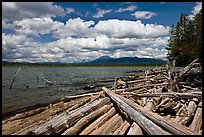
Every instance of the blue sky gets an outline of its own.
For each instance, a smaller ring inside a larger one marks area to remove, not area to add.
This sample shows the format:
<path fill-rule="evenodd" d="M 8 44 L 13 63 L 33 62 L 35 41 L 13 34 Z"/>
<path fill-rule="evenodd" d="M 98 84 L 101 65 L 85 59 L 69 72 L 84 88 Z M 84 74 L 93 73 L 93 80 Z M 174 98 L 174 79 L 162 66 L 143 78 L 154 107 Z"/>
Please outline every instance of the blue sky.
<path fill-rule="evenodd" d="M 69 63 L 74 62 L 79 62 L 85 60 L 92 60 L 105 55 L 117 58 L 120 57 L 140 57 L 157 58 L 166 60 L 166 56 L 167 52 L 166 48 L 169 37 L 169 29 L 179 21 L 180 14 L 183 13 L 188 14 L 191 19 L 202 7 L 202 2 L 40 2 L 42 3 L 34 2 L 2 2 L 2 60 L 8 61 L 25 62 L 53 62 L 57 61 Z"/>

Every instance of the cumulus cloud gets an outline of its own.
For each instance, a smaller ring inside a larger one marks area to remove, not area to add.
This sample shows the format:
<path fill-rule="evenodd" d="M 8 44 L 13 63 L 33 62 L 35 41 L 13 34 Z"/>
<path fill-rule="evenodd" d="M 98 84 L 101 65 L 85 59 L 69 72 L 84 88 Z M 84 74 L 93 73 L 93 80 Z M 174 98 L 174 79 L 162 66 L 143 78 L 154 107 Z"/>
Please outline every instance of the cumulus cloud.
<path fill-rule="evenodd" d="M 54 21 L 50 18 L 33 18 L 31 19 L 25 19 L 18 21 L 14 21 L 13 26 L 14 29 L 17 33 L 29 35 L 33 35 L 37 36 L 47 34 L 53 33 L 55 31 L 59 29 L 59 28 L 64 26 L 64 24 L 60 22 L 56 21 Z"/>
<path fill-rule="evenodd" d="M 199 12 L 202 8 L 202 2 L 196 2 L 196 6 L 194 7 L 192 12 L 194 16 L 195 15 L 198 13 L 199 13 Z"/>
<path fill-rule="evenodd" d="M 92 33 L 94 33 L 92 29 L 91 30 L 90 26 L 95 24 L 94 21 L 83 21 L 83 20 L 79 18 L 75 18 L 73 19 L 69 19 L 63 27 L 57 29 L 55 33 L 54 34 L 55 37 L 57 38 L 61 38 L 73 36 L 80 37 L 90 37 L 91 35 L 95 35 Z"/>
<path fill-rule="evenodd" d="M 137 7 L 133 5 L 128 6 L 130 7 L 124 8 L 120 8 L 117 10 L 115 11 L 118 12 L 131 11 L 135 10 Z"/>
<path fill-rule="evenodd" d="M 161 25 L 149 24 L 143 24 L 140 20 L 133 21 L 114 19 L 104 20 L 97 23 L 91 20 L 89 21 L 85 21 L 80 18 L 69 19 L 65 24 L 59 21 L 53 21 L 53 18 L 39 18 L 25 19 L 11 23 L 5 23 L 5 28 L 12 28 L 16 34 L 2 34 L 2 56 L 3 60 L 12 61 L 47 62 L 45 61 L 49 61 L 74 62 L 84 60 L 92 60 L 100 56 L 104 55 L 108 55 L 114 57 L 122 57 L 126 56 L 133 57 L 137 56 L 140 57 L 146 57 L 165 58 L 166 51 L 164 50 L 166 45 L 167 45 L 169 28 Z M 42 43 L 35 40 L 37 39 L 32 39 L 32 36 L 39 36 L 45 34 L 49 34 L 58 39 L 52 42 Z"/>
<path fill-rule="evenodd" d="M 21 19 L 27 18 L 42 17 L 48 17 L 61 16 L 65 15 L 65 12 L 63 8 L 54 4 L 53 2 L 2 2 L 2 19 L 20 20 Z"/>
<path fill-rule="evenodd" d="M 137 17 L 135 18 L 139 19 L 149 19 L 153 16 L 158 15 L 156 13 L 148 11 L 137 11 L 133 14 L 130 15 Z"/>
<path fill-rule="evenodd" d="M 189 19 L 193 20 L 193 19 L 198 12 L 199 14 L 199 12 L 202 8 L 202 2 L 196 2 L 196 6 L 194 6 L 192 12 L 194 14 L 192 14 L 188 16 L 189 18 Z"/>
<path fill-rule="evenodd" d="M 68 14 L 76 11 L 75 10 L 74 8 L 66 8 L 66 13 L 68 13 Z"/>
<path fill-rule="evenodd" d="M 135 21 L 121 20 L 116 19 L 112 19 L 110 20 L 100 21 L 95 25 L 94 29 L 96 29 L 98 33 L 104 34 L 110 37 L 123 38 L 135 38 L 156 37 L 168 35 L 169 27 L 165 27 L 161 25 L 148 24 L 144 25 L 140 20 Z"/>
<path fill-rule="evenodd" d="M 107 10 L 97 9 L 97 13 L 94 15 L 93 16 L 94 18 L 98 18 L 102 17 L 106 14 L 111 12 L 113 10 L 109 9 Z"/>

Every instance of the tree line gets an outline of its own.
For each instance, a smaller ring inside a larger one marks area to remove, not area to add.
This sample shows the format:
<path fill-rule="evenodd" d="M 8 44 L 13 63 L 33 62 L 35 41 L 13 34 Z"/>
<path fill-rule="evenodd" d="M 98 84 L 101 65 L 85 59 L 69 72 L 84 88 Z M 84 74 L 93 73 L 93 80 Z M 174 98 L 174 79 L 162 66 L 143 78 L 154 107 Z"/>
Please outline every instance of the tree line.
<path fill-rule="evenodd" d="M 201 8 L 200 12 L 195 15 L 192 20 L 187 14 L 182 14 L 181 13 L 179 22 L 177 22 L 176 26 L 172 26 L 172 27 L 170 30 L 170 38 L 168 41 L 167 49 L 168 51 L 167 57 L 170 62 L 174 58 L 176 62 L 176 66 L 185 66 L 191 62 L 195 59 L 198 58 L 199 61 L 202 65 L 202 10 Z"/>

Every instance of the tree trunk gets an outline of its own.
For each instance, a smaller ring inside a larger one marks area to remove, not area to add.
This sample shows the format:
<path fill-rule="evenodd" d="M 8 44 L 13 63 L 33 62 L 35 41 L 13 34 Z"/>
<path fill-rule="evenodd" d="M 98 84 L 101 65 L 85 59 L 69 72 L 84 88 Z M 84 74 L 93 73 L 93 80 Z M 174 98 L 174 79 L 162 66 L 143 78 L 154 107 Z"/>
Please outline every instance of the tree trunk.
<path fill-rule="evenodd" d="M 104 87 L 102 88 L 113 101 L 124 111 L 141 127 L 149 134 L 152 135 L 164 135 L 166 134 L 165 131 L 164 131 L 150 120 L 148 119 L 140 113 L 131 107 L 123 100 L 118 97 L 120 95 L 117 95 L 111 91 Z"/>
<path fill-rule="evenodd" d="M 142 129 L 134 122 L 133 123 L 130 128 L 127 134 L 128 135 L 143 135 Z"/>
<path fill-rule="evenodd" d="M 83 126 L 84 126 L 89 122 L 95 118 L 107 112 L 113 105 L 114 104 L 109 104 L 111 105 L 106 105 L 101 108 L 96 110 L 92 112 L 88 115 L 79 120 L 76 124 L 68 129 L 64 132 L 63 131 L 62 135 L 75 135 L 80 134 L 78 133 L 82 130 Z"/>
<path fill-rule="evenodd" d="M 76 123 L 80 118 L 89 113 L 109 103 L 110 101 L 110 99 L 106 97 L 107 98 L 104 98 L 97 100 L 90 104 L 86 105 L 83 106 L 77 109 L 72 111 L 68 114 L 67 113 L 63 113 L 59 115 L 56 116 L 47 122 L 36 127 L 29 130 L 35 134 L 45 134 L 50 130 L 55 130 L 53 131 L 57 134 L 61 134 L 64 131 L 69 127 Z"/>
<path fill-rule="evenodd" d="M 109 119 L 114 115 L 116 114 L 116 110 L 113 106 L 109 111 L 100 117 L 95 121 L 83 130 L 80 134 L 81 135 L 87 135 L 91 133 L 91 132 L 97 128 L 98 128 Z"/>

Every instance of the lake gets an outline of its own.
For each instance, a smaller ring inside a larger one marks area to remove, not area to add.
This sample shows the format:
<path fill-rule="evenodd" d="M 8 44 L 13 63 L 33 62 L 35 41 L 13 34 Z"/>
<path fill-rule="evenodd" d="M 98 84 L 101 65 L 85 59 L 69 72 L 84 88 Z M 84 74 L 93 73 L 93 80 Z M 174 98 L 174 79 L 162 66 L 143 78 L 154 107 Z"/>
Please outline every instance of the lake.
<path fill-rule="evenodd" d="M 8 112 L 14 110 L 39 103 L 43 103 L 51 101 L 70 95 L 82 94 L 83 93 L 90 92 L 90 90 L 83 90 L 83 88 L 89 84 L 93 84 L 97 86 L 109 86 L 113 85 L 113 82 L 105 83 L 100 81 L 109 79 L 113 79 L 116 77 L 120 77 L 129 75 L 125 72 L 138 70 L 146 68 L 138 67 L 140 68 L 134 67 L 123 67 L 125 66 L 119 67 L 40 67 L 22 66 L 22 67 L 17 76 L 12 90 L 9 89 L 16 72 L 20 68 L 15 66 L 3 66 L 2 69 L 2 113 Z M 47 85 L 43 77 L 55 84 L 52 85 Z"/>

